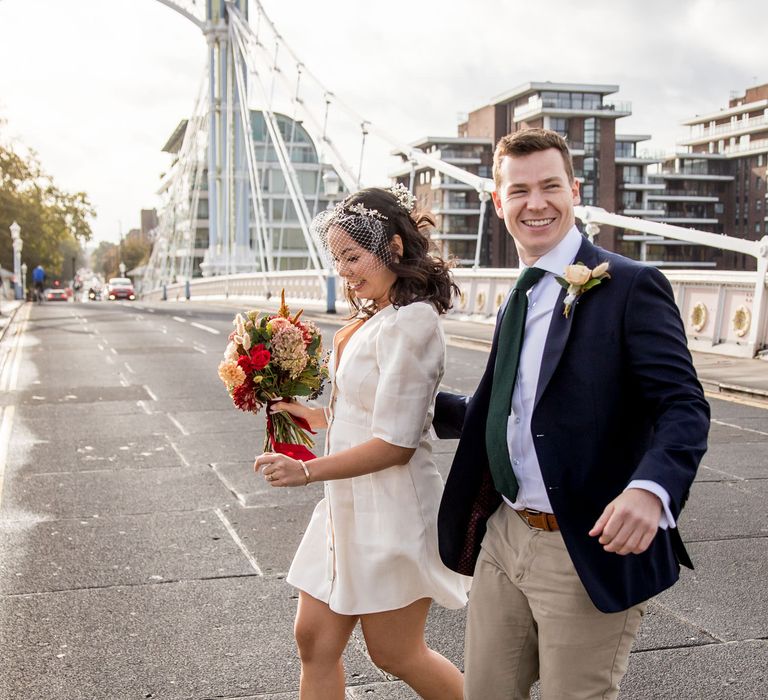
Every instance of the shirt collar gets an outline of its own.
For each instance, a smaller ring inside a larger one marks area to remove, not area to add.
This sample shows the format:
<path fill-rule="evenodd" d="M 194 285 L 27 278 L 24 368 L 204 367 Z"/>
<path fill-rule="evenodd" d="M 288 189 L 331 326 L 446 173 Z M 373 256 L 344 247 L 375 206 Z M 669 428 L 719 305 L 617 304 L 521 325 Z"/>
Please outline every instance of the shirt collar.
<path fill-rule="evenodd" d="M 554 248 L 537 260 L 534 266 L 558 276 L 563 274 L 566 266 L 573 263 L 583 241 L 583 237 L 578 228 L 574 225 L 565 236 Z"/>

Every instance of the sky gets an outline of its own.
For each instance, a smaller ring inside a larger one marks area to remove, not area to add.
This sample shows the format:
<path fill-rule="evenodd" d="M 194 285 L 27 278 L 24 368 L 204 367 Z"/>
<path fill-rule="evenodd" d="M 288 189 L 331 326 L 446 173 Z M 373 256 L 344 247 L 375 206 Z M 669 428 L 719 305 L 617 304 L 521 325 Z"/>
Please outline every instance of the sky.
<path fill-rule="evenodd" d="M 262 0 L 262 5 L 290 47 L 324 85 L 369 120 L 408 144 L 425 135 L 455 135 L 459 116 L 526 82 L 541 81 L 615 84 L 621 89 L 609 98 L 631 102 L 633 114 L 617 123 L 618 133 L 652 134 L 649 150 L 668 150 L 687 133 L 682 120 L 726 107 L 730 94 L 768 81 L 768 55 L 765 50 L 768 4 L 765 0 L 643 0 L 549 0 L 544 4 L 521 0 L 390 0 L 386 3 L 355 0 Z M 118 242 L 120 234 L 139 226 L 140 209 L 160 206 L 157 189 L 171 158 L 160 150 L 181 119 L 190 115 L 208 59 L 204 37 L 196 26 L 157 0 L 0 0 L 0 121 L 0 140 L 35 149 L 45 169 L 64 190 L 87 192 L 98 213 L 92 224 L 95 241 Z"/>

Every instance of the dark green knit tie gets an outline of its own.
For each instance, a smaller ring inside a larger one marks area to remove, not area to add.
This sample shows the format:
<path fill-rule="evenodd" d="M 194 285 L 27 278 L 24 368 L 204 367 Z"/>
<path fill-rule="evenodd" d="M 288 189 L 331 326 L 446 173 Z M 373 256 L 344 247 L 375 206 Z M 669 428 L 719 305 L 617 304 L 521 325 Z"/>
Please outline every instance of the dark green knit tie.
<path fill-rule="evenodd" d="M 519 487 L 510 462 L 507 438 L 507 426 L 510 413 L 512 396 L 519 363 L 528 304 L 527 292 L 546 272 L 542 269 L 529 267 L 520 276 L 511 295 L 501 322 L 498 339 L 497 355 L 494 369 L 493 382 L 486 427 L 486 445 L 490 469 L 497 491 L 513 502 L 516 498 Z"/>

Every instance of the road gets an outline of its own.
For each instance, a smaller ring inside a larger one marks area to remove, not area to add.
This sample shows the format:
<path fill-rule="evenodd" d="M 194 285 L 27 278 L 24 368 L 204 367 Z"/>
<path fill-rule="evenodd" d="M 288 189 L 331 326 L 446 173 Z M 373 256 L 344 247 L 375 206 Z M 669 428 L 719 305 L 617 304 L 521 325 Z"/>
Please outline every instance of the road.
<path fill-rule="evenodd" d="M 0 353 L 0 650 L 0 700 L 131 700 L 135 698 L 297 698 L 298 666 L 291 635 L 296 593 L 282 580 L 322 486 L 276 491 L 251 474 L 251 464 L 263 441 L 263 417 L 236 411 L 215 373 L 232 325 L 233 305 L 102 303 L 27 304 L 19 312 Z M 764 402 L 713 399 L 712 441 L 679 526 L 698 568 L 651 603 L 634 650 L 621 697 L 694 699 L 763 698 L 768 672 L 768 519 L 765 504 L 768 494 L 768 411 Z M 349 698 L 413 698 L 409 690 L 371 665 L 357 633 L 346 653 Z M 445 389 L 471 393 L 485 364 L 486 350 L 463 343 L 449 347 Z M 433 609 L 428 626 L 429 643 L 461 665 L 464 613 Z M 455 442 L 438 440 L 434 445 L 441 472 L 447 474 Z M 319 321 L 328 340 L 339 323 L 323 318 Z"/>

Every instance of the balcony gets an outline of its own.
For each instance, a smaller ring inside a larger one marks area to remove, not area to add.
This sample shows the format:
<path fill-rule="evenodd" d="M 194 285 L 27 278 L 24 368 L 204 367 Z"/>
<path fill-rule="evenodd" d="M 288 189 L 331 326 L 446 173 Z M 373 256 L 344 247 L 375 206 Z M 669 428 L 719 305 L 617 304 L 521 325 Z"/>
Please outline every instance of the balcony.
<path fill-rule="evenodd" d="M 749 153 L 768 152 L 768 139 L 760 139 L 742 144 L 729 145 L 724 147 L 721 152 L 729 157 L 737 157 Z"/>
<path fill-rule="evenodd" d="M 473 153 L 470 151 L 466 151 L 459 149 L 439 149 L 428 153 L 427 155 L 433 158 L 439 159 L 455 165 L 480 165 L 482 161 L 480 154 Z"/>
<path fill-rule="evenodd" d="M 745 120 L 741 119 L 736 121 L 697 130 L 695 134 L 690 135 L 689 138 L 681 140 L 679 145 L 694 145 L 745 134 L 757 131 L 768 129 L 768 115 L 757 116 Z"/>
<path fill-rule="evenodd" d="M 448 215 L 467 216 L 480 215 L 480 207 L 479 203 L 462 204 L 450 204 L 441 203 L 437 204 L 433 204 L 431 212 L 436 215 Z"/>
<path fill-rule="evenodd" d="M 631 102 L 625 101 L 618 102 L 604 100 L 602 104 L 590 104 L 586 107 L 573 107 L 569 101 L 565 103 L 557 99 L 544 99 L 537 97 L 532 99 L 526 104 L 516 108 L 513 114 L 513 119 L 516 123 L 543 114 L 571 116 L 623 117 L 631 115 Z"/>
<path fill-rule="evenodd" d="M 622 210 L 622 215 L 637 217 L 653 217 L 666 216 L 666 210 L 662 208 L 646 207 L 630 207 Z"/>
<path fill-rule="evenodd" d="M 672 172 L 670 173 L 661 173 L 656 176 L 665 180 L 688 180 L 711 181 L 733 181 L 735 176 L 729 175 L 723 175 L 702 173 L 682 172 Z"/>
<path fill-rule="evenodd" d="M 670 202 L 693 202 L 716 203 L 720 201 L 718 196 L 702 195 L 691 192 L 687 192 L 679 190 L 666 190 L 663 194 L 651 195 L 648 196 L 648 200 Z"/>
<path fill-rule="evenodd" d="M 661 223 L 666 223 L 674 225 L 717 225 L 721 222 L 716 218 L 701 217 L 682 215 L 675 215 L 668 213 L 666 215 L 649 217 L 652 220 Z"/>
<path fill-rule="evenodd" d="M 664 190 L 665 186 L 664 182 L 652 181 L 648 177 L 637 176 L 635 177 L 629 177 L 620 182 L 621 189 L 628 190 Z"/>

